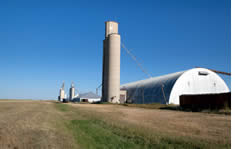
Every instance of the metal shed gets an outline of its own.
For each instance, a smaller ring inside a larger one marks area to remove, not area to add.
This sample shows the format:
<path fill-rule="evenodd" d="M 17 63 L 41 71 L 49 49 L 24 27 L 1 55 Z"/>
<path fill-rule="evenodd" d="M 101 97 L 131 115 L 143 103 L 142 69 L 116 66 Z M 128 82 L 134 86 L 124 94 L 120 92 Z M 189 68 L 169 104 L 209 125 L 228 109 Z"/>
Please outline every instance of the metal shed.
<path fill-rule="evenodd" d="M 182 95 L 187 94 L 191 95 L 196 94 L 221 93 L 229 92 L 229 89 L 221 77 L 216 74 L 216 73 L 204 68 L 194 68 L 185 71 L 179 72 L 174 73 L 158 77 L 151 78 L 135 82 L 122 85 L 121 88 L 123 90 L 127 90 L 127 101 L 134 103 L 152 103 L 173 104 L 179 104 L 179 96 Z"/>

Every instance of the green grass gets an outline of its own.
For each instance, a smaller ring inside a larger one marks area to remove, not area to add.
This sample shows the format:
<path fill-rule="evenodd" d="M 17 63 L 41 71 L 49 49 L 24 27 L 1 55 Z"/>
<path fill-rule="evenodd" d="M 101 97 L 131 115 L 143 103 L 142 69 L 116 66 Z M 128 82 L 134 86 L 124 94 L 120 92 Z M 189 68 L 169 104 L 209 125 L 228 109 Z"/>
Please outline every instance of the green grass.
<path fill-rule="evenodd" d="M 205 142 L 202 142 L 198 140 L 194 140 L 188 137 L 170 136 L 166 134 L 155 134 L 141 131 L 137 128 L 126 125 L 120 125 L 115 122 L 107 121 L 102 120 L 102 118 L 96 115 L 80 109 L 72 107 L 66 104 L 57 103 L 56 108 L 61 111 L 66 113 L 70 112 L 68 121 L 65 122 L 66 127 L 69 132 L 73 134 L 74 138 L 79 146 L 86 149 L 198 149 L 209 148 L 213 149 L 220 148 L 230 148 L 230 144 L 226 145 L 222 144 L 213 144 Z"/>
<path fill-rule="evenodd" d="M 99 120 L 71 120 L 68 125 L 68 128 L 73 131 L 75 138 L 76 136 L 77 143 L 81 145 L 83 148 L 92 149 L 96 148 L 97 149 L 152 149 L 156 149 L 154 148 L 163 149 L 170 149 L 168 148 L 177 149 L 196 149 L 205 148 L 205 145 L 199 142 L 195 142 L 186 141 L 180 138 L 161 137 L 157 136 L 151 138 L 147 136 L 142 136 L 135 132 L 127 128 L 120 128 L 113 126 L 111 126 Z"/>
<path fill-rule="evenodd" d="M 62 103 L 55 103 L 56 108 L 60 111 L 64 112 L 69 111 L 69 105 Z"/>
<path fill-rule="evenodd" d="M 97 149 L 117 149 L 134 148 L 138 148 L 138 145 L 134 144 L 134 143 L 127 140 L 123 137 L 121 137 L 114 133 L 113 132 L 112 130 L 106 127 L 103 127 L 99 121 L 89 120 L 71 120 L 68 126 L 69 129 L 73 131 L 74 135 L 76 138 L 78 144 L 80 144 L 83 148 L 90 149 L 96 148 Z"/>

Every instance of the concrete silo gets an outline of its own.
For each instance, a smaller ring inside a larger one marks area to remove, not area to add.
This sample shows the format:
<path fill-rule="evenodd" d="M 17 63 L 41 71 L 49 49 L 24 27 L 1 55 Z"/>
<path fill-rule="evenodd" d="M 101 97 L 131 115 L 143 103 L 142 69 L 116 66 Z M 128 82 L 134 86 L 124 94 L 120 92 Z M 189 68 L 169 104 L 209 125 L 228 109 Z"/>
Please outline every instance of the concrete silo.
<path fill-rule="evenodd" d="M 65 97 L 64 85 L 64 81 L 63 84 L 61 88 L 60 87 L 60 92 L 59 99 L 60 101 L 64 101 L 63 100 Z"/>
<path fill-rule="evenodd" d="M 74 84 L 72 82 L 69 94 L 69 99 L 72 100 L 73 100 L 73 99 L 75 96 L 75 91 Z"/>
<path fill-rule="evenodd" d="M 63 89 L 61 87 L 60 92 L 60 101 L 64 101 L 63 100 L 65 97 L 65 93 Z"/>
<path fill-rule="evenodd" d="M 103 71 L 102 90 L 102 101 L 115 103 L 119 103 L 120 95 L 120 36 L 118 33 L 118 23 L 113 21 L 109 21 L 105 22 L 105 39 L 103 42 Z"/>

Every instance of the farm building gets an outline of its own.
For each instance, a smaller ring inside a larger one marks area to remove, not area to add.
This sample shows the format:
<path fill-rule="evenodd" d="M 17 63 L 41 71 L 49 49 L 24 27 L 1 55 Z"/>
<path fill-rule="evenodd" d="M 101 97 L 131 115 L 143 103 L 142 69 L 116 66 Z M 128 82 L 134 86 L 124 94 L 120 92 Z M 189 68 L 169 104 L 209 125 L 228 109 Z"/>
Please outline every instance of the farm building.
<path fill-rule="evenodd" d="M 179 104 L 179 96 L 187 94 L 191 95 L 198 94 L 205 94 L 224 93 L 229 92 L 229 89 L 221 77 L 214 72 L 210 70 L 203 68 L 194 68 L 189 70 L 174 73 L 158 77 L 151 78 L 147 79 L 122 85 L 121 89 L 127 91 L 127 101 L 133 103 L 151 103 L 174 104 Z"/>
<path fill-rule="evenodd" d="M 101 97 L 92 92 L 87 92 L 89 93 L 82 93 L 84 94 L 81 93 L 79 97 L 80 99 L 80 101 L 85 102 L 93 103 L 100 102 L 101 101 Z"/>

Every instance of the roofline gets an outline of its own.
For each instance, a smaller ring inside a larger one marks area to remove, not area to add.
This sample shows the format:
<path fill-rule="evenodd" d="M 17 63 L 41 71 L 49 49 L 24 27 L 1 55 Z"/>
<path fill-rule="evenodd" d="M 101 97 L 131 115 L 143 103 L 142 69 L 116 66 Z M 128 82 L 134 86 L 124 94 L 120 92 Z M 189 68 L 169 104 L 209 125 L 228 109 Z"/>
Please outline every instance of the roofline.
<path fill-rule="evenodd" d="M 141 82 L 149 81 L 150 80 L 154 80 L 159 78 L 163 78 L 170 75 L 178 74 L 179 76 L 179 77 L 184 73 L 189 70 L 183 70 L 185 71 L 174 72 L 176 73 L 171 73 L 159 76 L 149 78 L 141 80 L 139 80 L 127 83 L 120 85 L 120 87 L 124 87 L 124 89 L 126 85 L 127 86 L 131 84 L 137 84 Z"/>
<path fill-rule="evenodd" d="M 105 23 L 112 22 L 119 24 L 121 24 L 119 22 L 115 21 L 105 21 Z"/>

